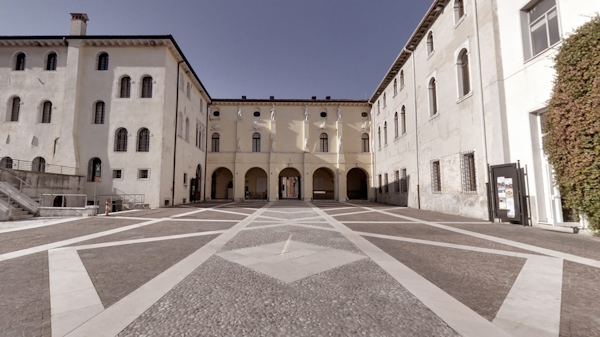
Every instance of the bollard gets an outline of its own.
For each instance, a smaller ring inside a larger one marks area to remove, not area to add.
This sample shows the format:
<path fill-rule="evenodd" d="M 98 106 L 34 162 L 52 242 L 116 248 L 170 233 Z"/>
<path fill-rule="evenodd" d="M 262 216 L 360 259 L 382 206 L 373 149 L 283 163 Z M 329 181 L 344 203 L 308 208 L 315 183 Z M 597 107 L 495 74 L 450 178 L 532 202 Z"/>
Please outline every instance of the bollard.
<path fill-rule="evenodd" d="M 109 215 L 109 211 L 110 203 L 109 199 L 106 200 L 106 205 L 105 216 L 108 216 Z"/>

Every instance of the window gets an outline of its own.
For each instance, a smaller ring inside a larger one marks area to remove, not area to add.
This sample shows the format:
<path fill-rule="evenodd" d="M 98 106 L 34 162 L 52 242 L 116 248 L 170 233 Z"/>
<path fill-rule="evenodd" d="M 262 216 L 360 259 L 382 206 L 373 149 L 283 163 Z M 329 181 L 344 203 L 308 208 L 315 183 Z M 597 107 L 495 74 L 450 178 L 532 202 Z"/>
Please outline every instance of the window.
<path fill-rule="evenodd" d="M 121 179 L 122 177 L 122 171 L 121 169 L 117 169 L 112 171 L 112 178 L 115 179 Z"/>
<path fill-rule="evenodd" d="M 477 193 L 475 164 L 474 151 L 463 153 L 461 155 L 461 165 L 462 189 L 463 193 Z"/>
<path fill-rule="evenodd" d="M 45 159 L 41 157 L 37 157 L 33 160 L 32 165 L 32 171 L 37 172 L 45 172 Z"/>
<path fill-rule="evenodd" d="M 362 112 L 361 115 L 362 118 L 368 118 L 368 113 L 366 112 Z"/>
<path fill-rule="evenodd" d="M 95 104 L 94 119 L 94 124 L 104 124 L 105 120 L 105 103 L 101 101 L 100 101 Z"/>
<path fill-rule="evenodd" d="M 254 133 L 252 137 L 252 152 L 261 152 L 261 137 L 260 133 Z"/>
<path fill-rule="evenodd" d="M 141 97 L 144 98 L 152 98 L 152 77 L 148 76 L 147 76 L 142 79 L 142 90 Z"/>
<path fill-rule="evenodd" d="M 220 152 L 220 136 L 218 133 L 214 133 L 212 136 L 211 148 L 211 152 Z"/>
<path fill-rule="evenodd" d="M 400 121 L 401 125 L 401 133 L 402 135 L 406 134 L 407 130 L 406 125 L 406 109 L 404 105 L 401 110 L 401 117 Z"/>
<path fill-rule="evenodd" d="M 186 186 L 187 186 L 188 182 L 188 177 L 187 173 L 183 173 L 183 185 Z"/>
<path fill-rule="evenodd" d="M 395 138 L 398 138 L 399 136 L 399 135 L 398 112 L 395 112 L 394 120 L 394 124 Z"/>
<path fill-rule="evenodd" d="M 141 128 L 138 132 L 137 152 L 149 152 L 150 134 L 148 129 L 146 128 Z"/>
<path fill-rule="evenodd" d="M 362 152 L 365 153 L 369 153 L 369 136 L 367 133 L 363 133 L 362 136 Z"/>
<path fill-rule="evenodd" d="M 470 86 L 469 63 L 469 57 L 467 49 L 463 49 L 459 54 L 457 62 L 457 67 L 458 67 L 457 71 L 458 77 L 459 96 L 462 97 L 468 94 L 471 90 Z"/>
<path fill-rule="evenodd" d="M 183 75 L 180 71 L 179 76 L 179 87 L 182 92 L 184 89 L 184 80 Z"/>
<path fill-rule="evenodd" d="M 124 128 L 118 128 L 115 134 L 114 152 L 126 152 L 127 150 L 127 143 L 128 133 L 126 129 Z"/>
<path fill-rule="evenodd" d="M 383 96 L 383 107 L 385 108 L 387 106 L 386 93 L 384 93 Z"/>
<path fill-rule="evenodd" d="M 401 89 L 404 88 L 405 85 L 404 74 L 403 70 L 401 70 L 400 75 L 400 87 Z"/>
<path fill-rule="evenodd" d="M 377 112 L 379 115 L 380 111 L 380 102 L 378 99 L 377 104 Z"/>
<path fill-rule="evenodd" d="M 321 118 L 326 118 L 327 116 L 327 112 L 321 112 L 320 115 Z"/>
<path fill-rule="evenodd" d="M 400 191 L 400 184 L 399 171 L 397 170 L 395 171 L 394 172 L 394 192 L 399 193 Z"/>
<path fill-rule="evenodd" d="M 182 137 L 183 133 L 183 115 L 180 111 L 179 113 L 178 118 L 178 125 L 177 136 Z"/>
<path fill-rule="evenodd" d="M 260 117 L 261 113 L 259 111 L 255 111 L 253 114 L 254 117 Z"/>
<path fill-rule="evenodd" d="M 455 0 L 454 5 L 454 12 L 455 24 L 457 24 L 461 18 L 465 15 L 464 3 L 463 0 Z"/>
<path fill-rule="evenodd" d="M 12 169 L 13 165 L 13 161 L 12 158 L 8 157 L 3 157 L 0 161 L 0 167 L 3 168 L 8 169 Z"/>
<path fill-rule="evenodd" d="M 191 86 L 189 82 L 187 83 L 186 94 L 187 98 L 190 99 Z"/>
<path fill-rule="evenodd" d="M 138 179 L 140 180 L 149 179 L 149 169 L 138 169 Z"/>
<path fill-rule="evenodd" d="M 385 173 L 384 176 L 384 192 L 387 193 L 389 192 L 388 183 L 389 185 L 388 178 L 388 173 Z"/>
<path fill-rule="evenodd" d="M 213 116 L 218 118 L 220 116 L 220 112 L 221 111 L 217 110 L 213 112 Z"/>
<path fill-rule="evenodd" d="M 435 193 L 440 193 L 441 191 L 441 178 L 440 165 L 440 161 L 438 160 L 436 161 L 432 161 L 431 164 L 431 182 L 432 192 Z"/>
<path fill-rule="evenodd" d="M 400 192 L 403 193 L 407 193 L 408 191 L 408 183 L 407 170 L 408 169 L 404 168 L 401 170 L 400 183 Z"/>
<path fill-rule="evenodd" d="M 121 79 L 120 84 L 120 97 L 123 98 L 130 98 L 131 86 L 131 78 L 128 76 L 126 76 Z"/>
<path fill-rule="evenodd" d="M 561 40 L 559 28 L 557 8 L 555 0 L 541 0 L 528 9 L 526 13 L 528 25 L 527 29 L 526 40 L 525 52 L 526 60 L 541 53 Z"/>
<path fill-rule="evenodd" d="M 397 80 L 395 77 L 393 87 L 394 97 L 397 93 Z"/>
<path fill-rule="evenodd" d="M 320 136 L 320 151 L 323 152 L 329 152 L 328 149 L 328 135 L 325 133 L 321 133 Z"/>
<path fill-rule="evenodd" d="M 26 56 L 24 53 L 20 53 L 16 55 L 15 62 L 14 70 L 17 71 L 24 71 L 25 67 L 26 60 Z"/>
<path fill-rule="evenodd" d="M 430 32 L 429 33 L 427 36 L 427 55 L 430 56 L 435 51 L 434 44 L 433 34 L 434 33 Z"/>
<path fill-rule="evenodd" d="M 51 117 L 52 107 L 52 103 L 48 101 L 45 101 L 42 106 L 41 123 L 51 123 Z"/>
<path fill-rule="evenodd" d="M 384 144 L 386 145 L 388 144 L 387 135 L 388 137 L 387 130 L 387 122 L 385 122 L 384 125 Z"/>
<path fill-rule="evenodd" d="M 382 143 L 381 142 L 381 129 L 382 128 L 378 127 L 378 146 L 381 150 Z"/>
<path fill-rule="evenodd" d="M 11 122 L 17 122 L 19 118 L 19 115 L 21 102 L 19 97 L 14 97 L 12 101 L 12 103 L 10 119 Z"/>
<path fill-rule="evenodd" d="M 94 182 L 96 178 L 100 179 L 101 175 L 101 160 L 98 158 L 93 158 L 89 160 L 88 165 L 88 170 L 87 181 L 90 182 Z"/>
<path fill-rule="evenodd" d="M 52 52 L 48 54 L 46 62 L 46 70 L 49 71 L 55 71 L 57 66 L 57 54 L 53 52 Z"/>
<path fill-rule="evenodd" d="M 186 118 L 185 125 L 185 140 L 189 142 L 189 138 L 190 124 L 189 118 Z"/>
<path fill-rule="evenodd" d="M 438 113 L 437 98 L 437 93 L 436 82 L 435 78 L 431 78 L 428 88 L 429 96 L 429 100 L 430 116 L 434 116 Z"/>
<path fill-rule="evenodd" d="M 378 176 L 378 183 L 379 183 L 378 187 L 379 193 L 382 193 L 382 176 L 380 173 Z"/>
<path fill-rule="evenodd" d="M 105 71 L 108 70 L 109 56 L 106 52 L 99 54 L 98 59 L 97 70 L 101 71 Z"/>
<path fill-rule="evenodd" d="M 199 125 L 200 124 L 196 123 L 195 141 L 195 146 L 197 147 L 201 146 L 199 144 Z"/>

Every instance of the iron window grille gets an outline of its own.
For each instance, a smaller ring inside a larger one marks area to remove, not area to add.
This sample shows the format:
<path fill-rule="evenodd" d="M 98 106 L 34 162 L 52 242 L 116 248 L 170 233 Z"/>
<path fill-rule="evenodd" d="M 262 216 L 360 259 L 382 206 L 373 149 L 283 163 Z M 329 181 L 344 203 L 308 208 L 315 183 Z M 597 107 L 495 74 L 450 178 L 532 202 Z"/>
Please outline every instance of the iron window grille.
<path fill-rule="evenodd" d="M 24 53 L 19 53 L 16 58 L 15 66 L 14 70 L 17 71 L 23 71 L 25 68 L 26 57 Z"/>
<path fill-rule="evenodd" d="M 45 172 L 45 159 L 41 157 L 37 157 L 33 160 L 32 167 L 32 171 L 39 172 Z"/>
<path fill-rule="evenodd" d="M 149 152 L 149 148 L 150 138 L 149 130 L 146 128 L 142 128 L 138 133 L 138 142 L 137 151 L 140 152 Z"/>
<path fill-rule="evenodd" d="M 436 161 L 432 161 L 431 164 L 431 182 L 432 192 L 435 193 L 441 193 L 441 180 L 440 161 L 438 160 Z"/>
<path fill-rule="evenodd" d="M 109 57 L 107 53 L 101 53 L 98 57 L 98 65 L 97 70 L 101 71 L 105 71 L 108 70 Z"/>
<path fill-rule="evenodd" d="M 400 192 L 403 193 L 408 193 L 408 183 L 407 170 L 408 169 L 404 168 L 401 170 L 400 185 Z"/>
<path fill-rule="evenodd" d="M 53 52 L 47 55 L 46 70 L 51 71 L 55 71 L 57 66 L 57 54 Z"/>
<path fill-rule="evenodd" d="M 115 179 L 121 179 L 122 177 L 122 170 L 114 170 L 112 171 L 113 173 L 112 178 Z"/>
<path fill-rule="evenodd" d="M 394 173 L 394 191 L 397 193 L 401 192 L 400 191 L 400 175 L 398 170 L 397 169 Z"/>
<path fill-rule="evenodd" d="M 42 110 L 42 116 L 41 123 L 51 123 L 51 117 L 52 107 L 52 103 L 48 101 L 46 102 L 44 102 Z"/>
<path fill-rule="evenodd" d="M 114 152 L 126 152 L 127 150 L 127 143 L 128 133 L 126 129 L 124 128 L 119 128 L 116 133 L 115 146 Z"/>
<path fill-rule="evenodd" d="M 476 175 L 474 151 L 470 151 L 461 154 L 460 159 L 461 157 L 461 169 L 462 193 L 477 193 Z"/>
<path fill-rule="evenodd" d="M 11 117 L 10 121 L 15 122 L 17 122 L 19 118 L 20 106 L 21 102 L 19 97 L 14 97 L 13 99 L 11 113 Z"/>
<path fill-rule="evenodd" d="M 152 98 L 152 77 L 147 76 L 142 79 L 142 93 L 141 97 L 144 98 Z"/>
<path fill-rule="evenodd" d="M 94 124 L 104 124 L 105 118 L 105 103 L 103 102 L 97 102 L 95 108 L 94 120 Z"/>
<path fill-rule="evenodd" d="M 13 162 L 12 158 L 8 157 L 5 157 L 0 160 L 0 167 L 8 169 L 12 169 L 13 167 Z"/>
<path fill-rule="evenodd" d="M 139 169 L 138 172 L 138 179 L 148 179 L 149 177 L 149 170 L 147 169 Z"/>
<path fill-rule="evenodd" d="M 130 98 L 131 86 L 131 78 L 128 76 L 126 76 L 121 79 L 120 97 L 123 98 Z"/>

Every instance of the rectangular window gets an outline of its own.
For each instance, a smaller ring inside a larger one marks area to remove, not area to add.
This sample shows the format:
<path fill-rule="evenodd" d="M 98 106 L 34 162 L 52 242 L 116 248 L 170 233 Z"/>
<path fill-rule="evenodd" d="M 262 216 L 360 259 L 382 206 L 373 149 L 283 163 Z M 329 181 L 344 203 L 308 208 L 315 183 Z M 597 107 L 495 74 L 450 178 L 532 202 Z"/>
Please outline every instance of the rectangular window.
<path fill-rule="evenodd" d="M 528 24 L 524 29 L 527 33 L 524 33 L 525 39 L 525 58 L 528 59 L 536 56 L 557 43 L 561 40 L 559 28 L 556 0 L 541 0 L 534 4 L 534 5 L 523 11 L 526 19 L 522 20 Z"/>
<path fill-rule="evenodd" d="M 462 189 L 463 193 L 477 193 L 475 163 L 474 152 L 471 151 L 461 154 L 461 173 Z"/>
<path fill-rule="evenodd" d="M 384 189 L 385 193 L 388 193 L 389 191 L 388 184 L 389 186 L 388 175 L 386 172 L 384 175 Z"/>
<path fill-rule="evenodd" d="M 138 172 L 138 179 L 149 179 L 149 169 L 139 169 Z"/>
<path fill-rule="evenodd" d="M 169 206 L 170 204 L 170 200 L 169 199 L 165 199 L 164 202 L 164 206 Z"/>
<path fill-rule="evenodd" d="M 394 173 L 394 191 L 397 193 L 401 192 L 400 191 L 400 175 L 398 170 L 397 169 Z"/>
<path fill-rule="evenodd" d="M 184 186 L 187 186 L 188 180 L 188 178 L 187 173 L 184 173 L 183 176 L 183 182 Z"/>
<path fill-rule="evenodd" d="M 122 177 L 122 170 L 118 169 L 119 170 L 114 170 L 112 171 L 112 175 L 113 179 L 121 179 Z"/>
<path fill-rule="evenodd" d="M 408 169 L 404 168 L 401 170 L 400 187 L 400 192 L 403 193 L 407 193 L 408 191 L 408 183 L 407 170 Z"/>
<path fill-rule="evenodd" d="M 211 148 L 211 152 L 219 152 L 220 150 L 220 139 L 217 137 L 213 136 L 212 139 Z"/>
<path fill-rule="evenodd" d="M 378 187 L 379 193 L 382 193 L 382 176 L 380 173 L 378 176 L 379 189 Z"/>
<path fill-rule="evenodd" d="M 441 193 L 441 180 L 440 161 L 438 160 L 436 161 L 432 161 L 431 164 L 431 182 L 432 192 L 435 193 Z"/>

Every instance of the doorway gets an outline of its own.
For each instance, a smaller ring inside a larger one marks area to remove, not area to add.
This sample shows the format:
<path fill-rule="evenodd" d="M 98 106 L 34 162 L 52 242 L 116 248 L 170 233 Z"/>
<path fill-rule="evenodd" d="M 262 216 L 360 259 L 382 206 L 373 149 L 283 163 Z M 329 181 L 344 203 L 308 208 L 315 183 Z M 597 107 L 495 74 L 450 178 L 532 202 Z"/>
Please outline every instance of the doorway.
<path fill-rule="evenodd" d="M 227 168 L 221 167 L 214 171 L 212 175 L 211 190 L 211 199 L 229 200 L 233 199 L 233 175 L 231 171 Z"/>
<path fill-rule="evenodd" d="M 358 168 L 352 168 L 347 174 L 347 196 L 349 200 L 368 200 L 368 183 L 367 174 L 362 169 Z"/>
<path fill-rule="evenodd" d="M 293 168 L 288 167 L 280 172 L 279 177 L 279 199 L 301 199 L 301 175 L 299 171 Z"/>

